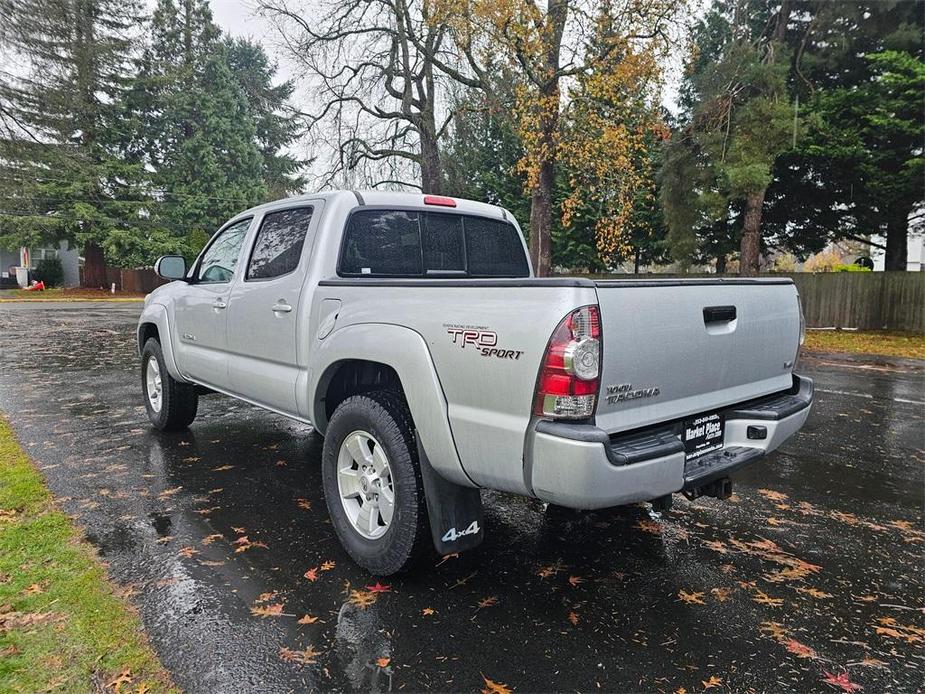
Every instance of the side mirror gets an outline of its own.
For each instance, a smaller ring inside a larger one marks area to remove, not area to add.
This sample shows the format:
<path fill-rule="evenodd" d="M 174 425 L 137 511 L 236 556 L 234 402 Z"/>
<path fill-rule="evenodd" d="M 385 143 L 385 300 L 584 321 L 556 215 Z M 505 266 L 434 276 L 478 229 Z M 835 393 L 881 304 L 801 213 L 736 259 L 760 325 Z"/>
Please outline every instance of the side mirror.
<path fill-rule="evenodd" d="M 166 255 L 159 258 L 154 265 L 154 271 L 159 277 L 169 280 L 185 280 L 187 271 L 185 257 L 177 255 Z"/>

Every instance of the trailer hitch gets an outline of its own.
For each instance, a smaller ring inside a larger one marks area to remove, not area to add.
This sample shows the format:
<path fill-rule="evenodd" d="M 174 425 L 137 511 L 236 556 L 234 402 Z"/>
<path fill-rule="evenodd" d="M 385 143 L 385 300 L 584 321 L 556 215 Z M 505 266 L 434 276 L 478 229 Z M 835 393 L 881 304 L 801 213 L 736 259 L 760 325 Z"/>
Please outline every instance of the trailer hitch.
<path fill-rule="evenodd" d="M 732 491 L 732 480 L 728 477 L 724 477 L 713 481 L 701 486 L 693 487 L 682 491 L 683 495 L 689 500 L 693 500 L 703 496 L 713 497 L 721 500 L 730 498 Z"/>

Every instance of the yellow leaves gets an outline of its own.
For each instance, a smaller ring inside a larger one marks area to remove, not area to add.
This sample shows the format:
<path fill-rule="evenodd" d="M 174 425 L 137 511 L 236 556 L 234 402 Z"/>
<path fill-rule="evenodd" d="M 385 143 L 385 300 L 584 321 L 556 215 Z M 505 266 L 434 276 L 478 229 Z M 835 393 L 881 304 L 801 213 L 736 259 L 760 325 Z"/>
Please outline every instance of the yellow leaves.
<path fill-rule="evenodd" d="M 511 694 L 513 690 L 504 684 L 495 682 L 483 675 L 484 685 L 482 690 L 482 694 Z"/>
<path fill-rule="evenodd" d="M 350 595 L 348 599 L 349 603 L 361 609 L 365 610 L 376 602 L 379 594 L 363 590 L 351 590 Z"/>
<path fill-rule="evenodd" d="M 329 571 L 335 568 L 336 562 L 332 560 L 328 560 L 323 562 L 321 566 L 321 571 Z"/>
<path fill-rule="evenodd" d="M 875 627 L 875 632 L 879 635 L 887 636 L 887 637 L 906 641 L 907 643 L 912 644 L 925 640 L 925 629 L 910 625 L 905 625 L 898 623 L 896 619 L 891 617 L 884 617 L 877 620 L 879 626 Z"/>
<path fill-rule="evenodd" d="M 704 605 L 705 603 L 703 599 L 704 593 L 702 592 L 688 592 L 682 589 L 678 593 L 678 597 L 682 602 L 690 604 L 697 604 Z"/>
<path fill-rule="evenodd" d="M 787 634 L 787 630 L 782 624 L 771 621 L 767 621 L 760 624 L 759 626 L 759 630 L 774 639 L 780 641 L 784 639 Z"/>
<path fill-rule="evenodd" d="M 755 603 L 767 605 L 775 608 L 780 607 L 784 604 L 784 600 L 781 598 L 775 598 L 768 595 L 759 589 L 755 589 L 755 595 L 751 598 Z"/>
<path fill-rule="evenodd" d="M 310 644 L 306 649 L 299 651 L 284 647 L 280 648 L 280 659 L 286 662 L 302 665 L 316 664 L 317 658 L 321 653 L 317 651 Z"/>
<path fill-rule="evenodd" d="M 427 607 L 423 608 L 421 612 L 422 616 L 431 616 L 435 614 L 435 610 L 433 608 Z"/>
<path fill-rule="evenodd" d="M 708 680 L 703 680 L 702 683 L 705 690 L 720 686 L 724 680 L 712 674 Z"/>
<path fill-rule="evenodd" d="M 795 590 L 800 593 L 808 595 L 815 599 L 828 599 L 833 597 L 833 595 L 822 591 L 812 587 L 808 588 L 801 587 L 797 587 Z"/>
<path fill-rule="evenodd" d="M 106 685 L 118 693 L 122 691 L 122 686 L 129 684 L 134 680 L 129 669 L 127 667 L 121 671 L 122 672 Z"/>

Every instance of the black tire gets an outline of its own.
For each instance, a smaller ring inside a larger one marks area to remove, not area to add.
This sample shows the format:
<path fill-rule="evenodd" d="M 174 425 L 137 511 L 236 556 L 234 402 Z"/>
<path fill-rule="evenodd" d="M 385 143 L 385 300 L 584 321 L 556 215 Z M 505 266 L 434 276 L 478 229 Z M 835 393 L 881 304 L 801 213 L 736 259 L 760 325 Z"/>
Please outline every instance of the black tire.
<path fill-rule="evenodd" d="M 188 427 L 196 417 L 198 406 L 198 392 L 195 385 L 178 382 L 168 372 L 161 347 L 157 339 L 149 338 L 143 348 L 141 362 L 141 380 L 146 410 L 151 424 L 156 428 L 163 431 L 179 430 Z M 160 410 L 156 410 L 152 405 L 146 376 L 148 363 L 151 359 L 156 361 L 160 376 L 162 389 Z"/>
<path fill-rule="evenodd" d="M 357 564 L 378 576 L 387 576 L 407 570 L 428 547 L 429 526 L 412 420 L 403 395 L 392 391 L 376 391 L 350 397 L 339 405 L 331 418 L 325 435 L 322 459 L 322 472 L 325 497 L 333 527 L 343 547 Z M 357 430 L 371 434 L 382 447 L 388 459 L 394 494 L 394 513 L 385 533 L 375 539 L 367 539 L 356 530 L 348 517 L 341 500 L 337 478 L 337 466 L 340 449 L 346 437 Z"/>

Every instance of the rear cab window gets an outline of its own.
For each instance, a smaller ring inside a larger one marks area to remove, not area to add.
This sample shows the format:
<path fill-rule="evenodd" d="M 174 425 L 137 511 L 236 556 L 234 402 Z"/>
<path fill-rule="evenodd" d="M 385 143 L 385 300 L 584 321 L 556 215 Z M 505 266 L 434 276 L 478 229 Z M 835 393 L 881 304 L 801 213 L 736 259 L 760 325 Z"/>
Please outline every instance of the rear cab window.
<path fill-rule="evenodd" d="M 352 277 L 425 277 L 520 278 L 529 276 L 529 267 L 519 234 L 513 225 L 502 220 L 468 214 L 409 210 L 359 209 L 351 214 L 345 228 L 338 268 L 338 275 Z"/>

